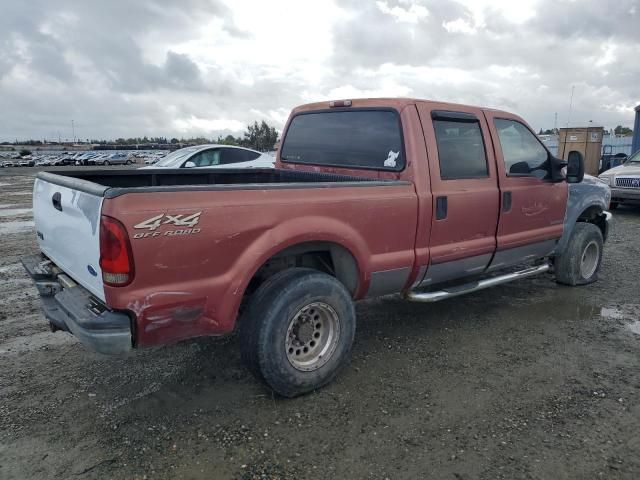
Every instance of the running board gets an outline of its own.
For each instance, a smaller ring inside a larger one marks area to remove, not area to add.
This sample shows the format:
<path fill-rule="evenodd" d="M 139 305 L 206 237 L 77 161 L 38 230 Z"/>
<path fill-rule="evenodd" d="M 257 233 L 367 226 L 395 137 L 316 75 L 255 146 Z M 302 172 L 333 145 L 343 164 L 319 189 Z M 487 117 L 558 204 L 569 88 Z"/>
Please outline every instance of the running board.
<path fill-rule="evenodd" d="M 498 276 L 436 291 L 426 292 L 411 291 L 404 297 L 411 301 L 431 303 L 484 289 L 498 285 L 540 274 L 550 270 L 550 264 L 544 264 L 539 266 L 527 268 L 527 269 Z"/>

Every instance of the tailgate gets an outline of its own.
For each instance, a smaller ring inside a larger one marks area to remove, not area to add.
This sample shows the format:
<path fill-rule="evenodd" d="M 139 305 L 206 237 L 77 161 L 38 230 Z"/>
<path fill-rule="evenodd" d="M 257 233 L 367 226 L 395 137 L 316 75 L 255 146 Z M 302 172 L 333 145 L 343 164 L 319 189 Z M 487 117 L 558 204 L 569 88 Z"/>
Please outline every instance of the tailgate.
<path fill-rule="evenodd" d="M 69 276 L 99 298 L 104 301 L 104 291 L 99 263 L 100 251 L 99 240 L 100 216 L 103 197 L 69 187 L 58 185 L 37 177 L 34 184 L 33 207 L 36 233 L 41 251 Z"/>

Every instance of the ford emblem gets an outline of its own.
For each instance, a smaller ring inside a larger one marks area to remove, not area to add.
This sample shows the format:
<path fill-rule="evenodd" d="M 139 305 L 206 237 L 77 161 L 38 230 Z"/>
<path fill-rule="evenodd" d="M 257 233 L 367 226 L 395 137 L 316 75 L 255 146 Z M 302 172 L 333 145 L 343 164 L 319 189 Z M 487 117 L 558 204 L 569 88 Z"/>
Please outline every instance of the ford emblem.
<path fill-rule="evenodd" d="M 90 274 L 95 277 L 97 276 L 97 272 L 92 265 L 87 265 L 87 269 Z"/>

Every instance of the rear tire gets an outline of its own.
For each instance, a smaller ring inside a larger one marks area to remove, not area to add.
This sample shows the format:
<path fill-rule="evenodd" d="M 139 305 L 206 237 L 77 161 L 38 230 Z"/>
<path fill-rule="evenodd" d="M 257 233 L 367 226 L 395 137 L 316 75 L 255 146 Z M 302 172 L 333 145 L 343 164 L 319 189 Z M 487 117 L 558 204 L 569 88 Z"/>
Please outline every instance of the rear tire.
<path fill-rule="evenodd" d="M 131 165 L 133 162 L 130 160 L 128 160 L 124 163 L 127 165 Z"/>
<path fill-rule="evenodd" d="M 111 165 L 110 164 L 110 162 L 106 160 L 103 162 L 104 167 L 105 166 Z"/>
<path fill-rule="evenodd" d="M 348 291 L 336 278 L 316 270 L 304 268 L 294 268 L 277 273 L 265 281 L 253 295 L 241 320 L 239 330 L 243 360 L 253 372 L 278 394 L 285 397 L 294 397 L 319 388 L 331 382 L 348 361 L 355 332 L 356 321 L 354 304 Z"/>
<path fill-rule="evenodd" d="M 574 227 L 573 231 L 564 252 L 555 258 L 554 268 L 557 282 L 563 284 L 572 286 L 589 284 L 596 281 L 600 270 L 603 252 L 603 238 L 602 233 L 596 225 L 590 223 L 578 222 Z"/>

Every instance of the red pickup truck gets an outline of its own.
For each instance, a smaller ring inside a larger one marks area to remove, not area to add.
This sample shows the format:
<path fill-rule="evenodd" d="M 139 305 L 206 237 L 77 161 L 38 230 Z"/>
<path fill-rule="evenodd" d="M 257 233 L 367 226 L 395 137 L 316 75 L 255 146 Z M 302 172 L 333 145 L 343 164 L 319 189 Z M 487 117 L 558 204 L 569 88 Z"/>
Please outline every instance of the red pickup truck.
<path fill-rule="evenodd" d="M 86 170 L 38 173 L 34 188 L 34 218 L 41 253 L 22 259 L 40 292 L 46 317 L 54 330 L 68 331 L 97 352 L 116 354 L 140 347 L 166 344 L 197 336 L 239 333 L 243 357 L 252 370 L 282 396 L 297 396 L 330 382 L 348 357 L 355 333 L 354 300 L 397 293 L 412 301 L 432 302 L 552 270 L 558 282 L 575 286 L 596 280 L 608 229 L 609 186 L 585 175 L 580 154 L 572 153 L 566 163 L 554 157 L 520 117 L 503 111 L 414 99 L 366 99 L 316 103 L 295 108 L 286 125 L 275 169 L 249 170 Z"/>

